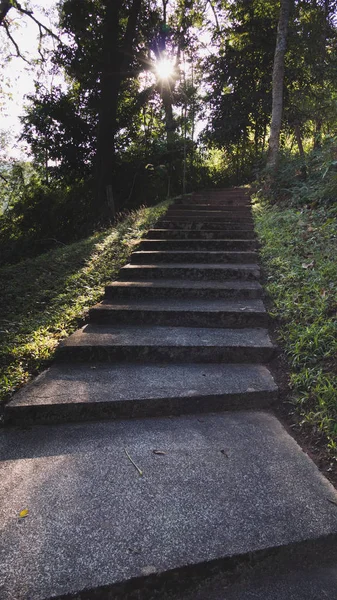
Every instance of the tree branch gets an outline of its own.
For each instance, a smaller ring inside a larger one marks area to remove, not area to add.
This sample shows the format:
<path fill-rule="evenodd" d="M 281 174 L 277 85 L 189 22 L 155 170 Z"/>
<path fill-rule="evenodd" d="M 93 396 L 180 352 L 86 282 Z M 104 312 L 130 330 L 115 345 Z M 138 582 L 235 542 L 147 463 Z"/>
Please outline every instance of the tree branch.
<path fill-rule="evenodd" d="M 141 0 L 133 0 L 128 19 L 125 33 L 123 43 L 122 54 L 121 73 L 124 74 L 132 60 L 133 54 L 132 52 L 134 39 L 136 35 L 136 28 L 139 15 L 141 8 Z"/>
<path fill-rule="evenodd" d="M 0 178 L 7 183 L 9 183 L 8 179 L 0 173 Z"/>
<path fill-rule="evenodd" d="M 13 0 L 13 7 L 17 9 L 18 11 L 32 19 L 38 26 L 39 28 L 40 34 L 41 36 L 42 30 L 42 29 L 47 33 L 53 37 L 55 39 L 60 42 L 61 41 L 59 37 L 50 29 L 34 17 L 33 11 L 27 10 L 29 9 L 24 9 L 21 5 L 17 0 Z"/>
<path fill-rule="evenodd" d="M 221 32 L 218 16 L 214 5 L 212 1 L 213 0 L 207 0 L 207 2 L 211 8 L 211 10 L 212 10 L 216 25 L 216 27 L 219 33 Z"/>
<path fill-rule="evenodd" d="M 15 48 L 17 57 L 21 58 L 23 60 L 28 64 L 30 64 L 28 60 L 21 54 L 19 47 L 17 43 L 12 36 L 9 30 L 8 24 L 7 23 L 5 19 L 2 23 L 2 25 L 5 29 L 7 35 L 10 40 L 14 46 Z"/>

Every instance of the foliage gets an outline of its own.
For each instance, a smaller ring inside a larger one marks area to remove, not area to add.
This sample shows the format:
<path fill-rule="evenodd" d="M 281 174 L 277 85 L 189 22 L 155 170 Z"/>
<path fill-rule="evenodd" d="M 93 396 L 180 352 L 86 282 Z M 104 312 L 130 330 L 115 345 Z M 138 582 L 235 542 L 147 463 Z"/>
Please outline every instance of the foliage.
<path fill-rule="evenodd" d="M 209 117 L 205 139 L 233 156 L 234 169 L 237 173 L 237 183 L 245 181 L 248 173 L 252 176 L 257 165 L 264 162 L 271 115 L 272 72 L 279 4 L 271 1 L 252 0 L 237 0 L 226 4 L 219 12 L 227 16 L 226 26 L 214 36 L 216 50 L 204 60 L 207 90 L 206 98 L 209 109 Z M 337 30 L 334 14 L 337 5 L 334 0 L 313 2 L 297 0 L 292 4 L 286 57 L 285 74 L 284 117 L 281 141 L 282 148 L 288 147 L 294 137 L 303 160 L 305 152 L 303 145 L 305 137 L 316 147 L 335 128 L 337 116 L 336 94 Z"/>
<path fill-rule="evenodd" d="M 20 180 L 15 190 L 15 197 L 12 203 L 0 218 L 0 264 L 17 261 L 26 256 L 34 256 L 52 247 L 82 238 L 93 231 L 95 225 L 92 213 L 92 207 L 91 194 L 86 182 L 81 181 L 67 186 L 62 182 L 54 182 L 52 186 L 42 182 L 36 171 L 28 181 Z"/>
<path fill-rule="evenodd" d="M 125 217 L 112 228 L 101 232 L 79 242 L 53 250 L 34 259 L 27 259 L 14 266 L 0 268 L 1 309 L 0 394 L 0 401 L 7 399 L 12 392 L 43 368 L 52 357 L 58 341 L 76 329 L 85 316 L 88 308 L 102 296 L 105 283 L 114 278 L 127 259 L 135 244 L 141 236 L 160 216 L 167 209 L 168 201 L 151 208 L 141 208 Z"/>
<path fill-rule="evenodd" d="M 280 204 L 284 203 L 288 206 L 301 207 L 308 205 L 312 208 L 319 206 L 328 206 L 336 203 L 337 191 L 337 139 L 332 136 L 326 136 L 324 143 L 320 148 L 313 149 L 306 154 L 305 160 L 300 156 L 292 154 L 289 150 L 281 152 L 278 170 L 273 180 L 268 182 L 265 191 L 272 202 Z"/>
<path fill-rule="evenodd" d="M 1 183 L 0 188 L 0 216 L 5 212 L 11 209 L 22 197 L 25 188 L 29 183 L 34 174 L 34 170 L 31 164 L 20 161 L 10 161 L 0 160 L 0 179 Z"/>
<path fill-rule="evenodd" d="M 306 191 L 299 196 L 295 195 L 295 186 L 288 185 L 287 198 L 283 193 L 281 205 L 270 205 L 268 196 L 260 196 L 254 210 L 255 220 L 258 236 L 262 245 L 260 255 L 265 271 L 265 285 L 273 304 L 271 314 L 276 320 L 280 345 L 286 353 L 289 363 L 294 409 L 300 416 L 302 425 L 308 427 L 325 440 L 333 456 L 337 458 L 337 377 L 336 364 L 337 342 L 337 265 L 336 261 L 337 215 L 336 195 L 333 203 L 323 200 L 324 190 L 319 199 L 318 188 L 314 179 L 312 185 L 306 182 Z"/>
<path fill-rule="evenodd" d="M 208 73 L 207 81 L 209 90 L 208 97 L 210 112 L 210 119 L 207 134 L 207 138 L 220 147 L 225 146 L 233 152 L 240 148 L 240 162 L 249 160 L 245 153 L 254 150 L 256 157 L 264 148 L 267 126 L 270 119 L 271 101 L 271 79 L 278 12 L 277 4 L 273 2 L 262 2 L 258 0 L 249 3 L 244 0 L 238 0 L 228 6 L 228 20 L 220 55 L 216 52 L 204 62 Z"/>
<path fill-rule="evenodd" d="M 160 45 L 161 18 L 160 3 L 153 0 L 142 2 L 141 17 L 137 26 L 135 46 L 126 73 L 121 73 L 114 138 L 109 145 L 110 152 L 116 155 L 108 172 L 114 172 L 114 201 L 118 209 L 128 206 L 135 180 L 149 186 L 149 198 L 139 197 L 139 202 L 166 197 L 168 188 L 175 193 L 181 192 L 184 154 L 183 144 L 187 150 L 188 179 L 197 172 L 194 165 L 195 147 L 193 142 L 196 117 L 201 104 L 197 96 L 197 87 L 201 74 L 196 60 L 190 68 L 192 74 L 179 81 L 175 91 L 170 80 L 170 98 L 163 104 L 163 83 L 154 75 L 156 59 L 161 58 Z M 39 168 L 45 183 L 60 181 L 68 185 L 73 181 L 93 180 L 97 174 L 96 167 L 101 91 L 100 87 L 104 60 L 103 53 L 104 4 L 95 0 L 65 0 L 60 5 L 60 26 L 64 37 L 57 46 L 52 58 L 55 72 L 64 71 L 67 77 L 67 89 L 53 86 L 50 90 L 37 83 L 35 94 L 29 97 L 30 103 L 23 118 L 23 137 L 30 145 L 36 167 Z M 192 64 L 192 55 L 196 37 L 191 34 L 192 23 L 197 22 L 201 14 L 195 10 L 198 3 L 181 1 L 170 14 L 168 30 L 165 34 L 167 52 L 183 55 L 183 60 Z M 118 52 L 123 55 L 122 39 L 125 34 L 131 2 L 126 2 L 120 10 Z M 168 102 L 176 105 L 175 130 L 170 137 L 170 148 L 168 148 L 166 115 Z M 97 207 L 96 190 L 92 185 L 92 215 Z M 150 177 L 146 164 L 153 164 L 155 168 Z M 176 75 L 181 79 L 181 72 Z"/>

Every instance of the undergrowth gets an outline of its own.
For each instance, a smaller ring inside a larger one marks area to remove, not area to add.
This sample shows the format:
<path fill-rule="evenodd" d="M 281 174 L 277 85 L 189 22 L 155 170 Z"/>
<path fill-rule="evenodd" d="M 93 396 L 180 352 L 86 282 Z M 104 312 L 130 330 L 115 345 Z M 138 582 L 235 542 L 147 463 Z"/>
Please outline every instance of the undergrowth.
<path fill-rule="evenodd" d="M 323 203 L 319 206 L 309 205 L 295 207 L 285 203 L 278 206 L 269 204 L 265 200 L 257 199 L 254 209 L 256 228 L 261 245 L 261 258 L 266 274 L 266 287 L 273 304 L 271 315 L 277 320 L 280 344 L 287 356 L 290 369 L 290 382 L 292 390 L 292 400 L 302 427 L 308 427 L 325 444 L 333 457 L 337 458 L 337 256 L 337 204 Z"/>
<path fill-rule="evenodd" d="M 135 210 L 117 223 L 114 227 L 83 240 L 48 252 L 33 259 L 27 259 L 15 265 L 0 268 L 0 337 L 1 341 L 0 358 L 0 403 L 6 401 L 15 390 L 46 366 L 52 357 L 59 341 L 77 328 L 86 315 L 88 308 L 101 298 L 105 283 L 115 278 L 141 236 L 167 209 L 169 202 L 165 201 L 154 207 Z"/>

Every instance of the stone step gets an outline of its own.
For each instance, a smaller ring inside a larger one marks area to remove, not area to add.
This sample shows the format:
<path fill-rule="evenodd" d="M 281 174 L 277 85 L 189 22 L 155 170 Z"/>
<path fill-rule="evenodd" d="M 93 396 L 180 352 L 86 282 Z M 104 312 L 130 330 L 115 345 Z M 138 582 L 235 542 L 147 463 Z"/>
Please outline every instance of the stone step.
<path fill-rule="evenodd" d="M 111 299 L 122 298 L 126 299 L 133 298 L 143 299 L 144 298 L 202 298 L 245 299 L 249 298 L 254 299 L 262 298 L 262 287 L 258 282 L 252 281 L 205 281 L 161 280 L 151 280 L 147 281 L 115 281 L 105 287 L 105 297 Z"/>
<path fill-rule="evenodd" d="M 153 590 L 153 596 L 147 591 L 147 599 L 154 600 L 159 597 L 165 600 L 219 600 L 330 600 L 336 599 L 337 581 L 337 553 L 329 541 L 324 538 L 310 544 L 296 544 L 279 549 L 270 556 L 255 556 L 253 560 L 242 561 L 240 567 L 235 569 L 235 577 L 233 577 L 233 570 L 221 568 L 221 564 L 200 569 L 196 571 L 194 577 L 191 572 L 188 578 L 181 577 L 178 591 L 177 580 L 166 578 L 165 583 Z M 142 600 L 140 588 L 136 599 Z M 173 591 L 167 595 L 168 589 Z"/>
<path fill-rule="evenodd" d="M 139 249 L 143 251 L 152 251 L 181 250 L 183 251 L 190 250 L 199 251 L 197 250 L 208 251 L 241 251 L 254 250 L 257 244 L 255 240 L 219 239 L 211 240 L 194 238 L 196 239 L 146 239 L 142 240 Z"/>
<path fill-rule="evenodd" d="M 166 416 L 196 413 L 206 413 L 226 410 L 269 407 L 277 401 L 278 394 L 277 387 L 270 372 L 265 366 L 254 364 L 220 364 L 164 363 L 160 364 L 146 363 L 112 363 L 91 361 L 87 363 L 56 363 L 19 391 L 5 408 L 5 423 L 14 425 L 63 422 L 123 418 Z"/>
<path fill-rule="evenodd" d="M 88 324 L 64 340 L 58 348 L 57 359 L 62 360 L 78 360 L 82 361 L 101 360 L 137 362 L 212 363 L 266 363 L 273 358 L 276 350 L 269 337 L 267 330 L 259 328 L 251 329 L 228 329 L 144 326 L 126 327 Z"/>
<path fill-rule="evenodd" d="M 250 198 L 251 194 L 250 190 L 238 188 L 231 188 L 224 190 L 215 190 L 213 189 L 196 191 L 192 193 L 191 197 L 200 197 L 198 196 L 207 197 L 212 197 L 220 199 L 236 197 L 243 197 Z"/>
<path fill-rule="evenodd" d="M 192 203 L 188 204 L 176 203 L 169 206 L 168 210 L 184 211 L 205 211 L 226 213 L 235 211 L 241 214 L 241 212 L 251 212 L 251 204 L 239 205 L 233 209 L 233 206 L 208 204 L 200 204 Z"/>
<path fill-rule="evenodd" d="M 224 224 L 239 223 L 242 225 L 249 223 L 249 224 L 253 224 L 253 219 L 251 215 L 245 216 L 237 216 L 233 215 L 223 216 L 217 216 L 213 213 L 203 213 L 191 215 L 187 214 L 188 215 L 166 212 L 162 220 L 176 222 L 178 223 L 183 222 L 189 222 L 196 223 L 200 222 L 213 223 L 211 222 L 219 223 L 220 225 Z"/>
<path fill-rule="evenodd" d="M 214 203 L 215 204 L 221 205 L 229 203 L 237 204 L 246 203 L 244 204 L 250 203 L 251 200 L 249 195 L 237 194 L 231 194 L 223 195 L 205 194 L 194 194 L 190 199 L 188 203 L 193 203 L 197 202 L 204 204 Z M 186 200 L 182 200 L 181 203 L 186 203 Z"/>
<path fill-rule="evenodd" d="M 190 203 L 191 205 L 196 206 L 201 205 L 201 206 L 205 205 L 219 207 L 234 207 L 232 208 L 241 207 L 251 207 L 252 205 L 249 198 L 235 197 L 233 197 L 221 200 L 214 198 L 204 198 L 206 197 L 191 198 Z M 183 202 L 176 201 L 175 205 L 183 204 Z"/>
<path fill-rule="evenodd" d="M 162 219 L 156 223 L 156 228 L 163 229 L 199 230 L 221 230 L 223 237 L 228 237 L 228 232 L 235 231 L 237 236 L 241 237 L 241 231 L 245 231 L 250 230 L 254 233 L 254 225 L 253 221 L 242 222 L 237 220 L 232 222 L 221 222 L 218 220 L 203 222 L 205 221 L 196 221 L 190 220 L 186 221 Z"/>
<path fill-rule="evenodd" d="M 223 196 L 199 195 L 191 196 L 189 200 L 178 200 L 172 205 L 195 205 L 193 204 L 209 205 L 210 204 L 220 206 L 227 206 L 232 204 L 234 206 L 250 206 L 252 205 L 250 196 L 237 195 Z"/>
<path fill-rule="evenodd" d="M 255 232 L 252 230 L 242 230 L 238 231 L 234 230 L 215 230 L 195 229 L 185 230 L 181 228 L 173 229 L 163 229 L 155 228 L 149 230 L 142 239 L 163 239 L 168 240 L 173 239 L 177 239 L 181 240 L 186 239 L 198 239 L 209 240 L 226 239 L 255 240 Z"/>
<path fill-rule="evenodd" d="M 247 209 L 239 211 L 237 209 L 223 210 L 199 210 L 196 206 L 194 209 L 184 210 L 180 210 L 173 207 L 169 207 L 165 215 L 171 217 L 199 217 L 205 220 L 209 218 L 214 219 L 212 218 L 218 217 L 224 220 L 235 220 L 236 218 L 243 219 L 248 219 L 252 218 L 252 213 L 250 209 Z"/>
<path fill-rule="evenodd" d="M 266 327 L 268 323 L 268 317 L 262 300 L 238 300 L 234 301 L 214 299 L 182 299 L 154 299 L 142 300 L 130 299 L 127 303 L 105 300 L 90 309 L 89 313 L 91 321 L 97 323 L 148 325 L 165 325 L 179 327 L 194 327 L 237 328 Z"/>
<path fill-rule="evenodd" d="M 231 280 L 245 280 L 254 281 L 260 277 L 260 270 L 258 264 L 248 264 L 244 265 L 240 264 L 176 264 L 172 263 L 168 264 L 158 264 L 154 265 L 138 265 L 128 264 L 119 271 L 119 278 L 124 281 L 156 279 L 178 279 L 203 281 L 212 280 L 222 281 Z"/>
<path fill-rule="evenodd" d="M 252 251 L 229 251 L 225 252 L 217 251 L 176 250 L 158 251 L 144 251 L 140 250 L 132 253 L 130 258 L 131 264 L 145 264 L 168 263 L 209 263 L 213 264 L 236 263 L 246 264 L 251 263 L 256 263 L 258 258 L 257 253 Z"/>
<path fill-rule="evenodd" d="M 172 211 L 168 210 L 163 217 L 163 219 L 168 220 L 181 222 L 186 221 L 198 222 L 199 221 L 212 222 L 219 221 L 220 223 L 224 223 L 241 222 L 239 223 L 253 222 L 252 214 L 248 212 L 244 214 L 238 214 L 234 212 L 223 214 L 225 213 L 198 211 L 191 211 L 188 213 L 181 211 Z"/>
<path fill-rule="evenodd" d="M 44 600 L 54 598 L 102 598 L 151 600 L 166 597 L 157 593 L 158 585 L 175 582 L 175 590 L 182 590 L 186 580 L 207 568 L 218 567 L 231 572 L 233 581 L 237 580 L 243 564 L 252 572 L 252 566 L 284 553 L 304 555 L 303 548 L 320 549 L 322 557 L 335 552 L 337 537 L 337 492 L 272 414 L 264 412 L 241 412 L 108 422 L 36 427 L 30 430 L 9 430 L 1 432 L 1 519 L 3 530 L 1 600 Z M 263 599 L 273 600 L 277 597 L 271 584 Z M 79 389 L 82 399 L 88 406 L 88 394 L 83 386 Z M 19 511 L 28 507 L 28 518 L 18 520 Z M 255 598 L 256 594 L 238 594 L 235 599 Z M 115 385 L 113 378 L 108 384 L 108 397 Z M 324 593 L 316 599 L 335 598 Z M 204 600 L 208 595 L 191 597 Z M 286 598 L 298 598 L 296 592 Z"/>

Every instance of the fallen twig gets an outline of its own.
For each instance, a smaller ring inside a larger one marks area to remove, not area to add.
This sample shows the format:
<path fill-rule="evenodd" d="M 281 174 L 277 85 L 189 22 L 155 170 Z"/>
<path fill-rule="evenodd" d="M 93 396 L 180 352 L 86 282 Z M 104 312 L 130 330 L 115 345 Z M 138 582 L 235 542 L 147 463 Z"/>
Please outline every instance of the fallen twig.
<path fill-rule="evenodd" d="M 124 450 L 127 456 L 130 461 L 134 466 L 137 470 L 140 476 L 143 476 L 143 472 L 136 464 L 131 457 L 126 448 L 124 448 Z"/>

